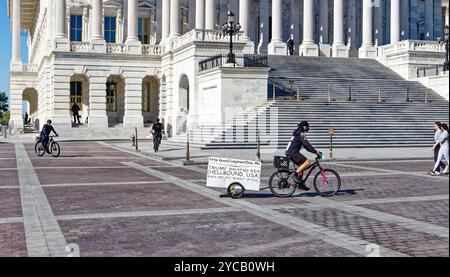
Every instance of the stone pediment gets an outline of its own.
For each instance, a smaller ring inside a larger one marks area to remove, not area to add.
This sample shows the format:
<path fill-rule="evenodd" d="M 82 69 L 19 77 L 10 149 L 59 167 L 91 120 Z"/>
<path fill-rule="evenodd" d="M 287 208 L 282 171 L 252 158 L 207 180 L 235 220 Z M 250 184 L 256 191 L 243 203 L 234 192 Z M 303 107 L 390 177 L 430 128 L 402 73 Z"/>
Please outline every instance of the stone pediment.
<path fill-rule="evenodd" d="M 112 0 L 105 0 L 107 1 L 103 1 L 103 6 L 106 7 L 121 8 L 123 5 L 124 4 L 120 1 Z"/>
<path fill-rule="evenodd" d="M 138 3 L 138 7 L 140 8 L 144 8 L 145 10 L 145 8 L 152 9 L 157 8 L 150 2 L 152 1 L 147 0 L 143 0 L 145 1 L 141 1 Z"/>
<path fill-rule="evenodd" d="M 88 1 L 84 0 L 72 0 L 70 4 L 71 6 L 84 7 L 90 6 L 90 3 Z"/>

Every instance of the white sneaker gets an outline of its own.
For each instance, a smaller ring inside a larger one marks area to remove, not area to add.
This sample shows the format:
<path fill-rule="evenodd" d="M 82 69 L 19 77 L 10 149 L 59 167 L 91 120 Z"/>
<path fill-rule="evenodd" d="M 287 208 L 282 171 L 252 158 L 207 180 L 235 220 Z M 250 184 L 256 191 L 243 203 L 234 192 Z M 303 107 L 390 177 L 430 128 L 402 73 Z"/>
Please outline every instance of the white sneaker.
<path fill-rule="evenodd" d="M 443 173 L 444 174 L 449 174 L 449 166 L 447 165 L 444 170 Z"/>

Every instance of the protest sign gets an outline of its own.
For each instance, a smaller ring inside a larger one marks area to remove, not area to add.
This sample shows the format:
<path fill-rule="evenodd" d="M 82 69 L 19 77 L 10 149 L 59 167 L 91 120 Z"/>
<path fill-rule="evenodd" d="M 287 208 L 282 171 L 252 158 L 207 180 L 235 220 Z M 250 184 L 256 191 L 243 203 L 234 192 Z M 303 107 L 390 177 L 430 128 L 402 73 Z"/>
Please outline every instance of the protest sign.
<path fill-rule="evenodd" d="M 227 188 L 232 183 L 237 182 L 243 185 L 246 190 L 251 190 L 258 191 L 260 188 L 261 162 L 257 161 L 250 161 L 233 159 L 210 157 L 208 163 L 207 182 L 207 186 L 210 187 Z"/>

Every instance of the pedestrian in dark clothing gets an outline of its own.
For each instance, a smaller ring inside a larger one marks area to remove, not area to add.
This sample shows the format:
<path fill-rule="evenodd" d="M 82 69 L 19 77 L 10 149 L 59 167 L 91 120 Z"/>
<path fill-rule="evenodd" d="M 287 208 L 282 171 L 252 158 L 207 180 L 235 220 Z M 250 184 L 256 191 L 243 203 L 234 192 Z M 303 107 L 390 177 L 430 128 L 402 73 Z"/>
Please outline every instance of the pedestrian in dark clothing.
<path fill-rule="evenodd" d="M 47 120 L 47 124 L 44 125 L 41 131 L 40 136 L 40 140 L 44 147 L 44 148 L 48 154 L 49 152 L 48 147 L 49 137 L 52 131 L 57 136 L 59 136 L 56 132 L 52 125 L 52 121 L 51 120 Z"/>
<path fill-rule="evenodd" d="M 28 124 L 28 123 L 29 119 L 28 121 L 29 116 L 27 112 L 25 112 L 24 120 L 24 124 Z"/>
<path fill-rule="evenodd" d="M 73 114 L 74 119 L 74 123 L 75 125 L 78 121 L 78 124 L 80 124 L 80 114 L 79 116 L 80 107 L 76 104 L 78 103 L 74 103 L 74 104 L 71 109 L 71 110 Z"/>
<path fill-rule="evenodd" d="M 292 55 L 290 56 L 294 55 L 294 44 L 295 44 L 293 39 L 291 38 L 289 38 L 287 42 L 288 52 L 289 50 L 289 55 Z"/>

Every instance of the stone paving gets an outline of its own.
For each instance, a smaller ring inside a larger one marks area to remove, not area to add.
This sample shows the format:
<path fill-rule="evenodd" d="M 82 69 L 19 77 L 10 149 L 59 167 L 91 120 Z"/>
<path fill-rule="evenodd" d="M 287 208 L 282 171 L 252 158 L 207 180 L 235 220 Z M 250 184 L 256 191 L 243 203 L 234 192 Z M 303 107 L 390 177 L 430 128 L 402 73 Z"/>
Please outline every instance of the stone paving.
<path fill-rule="evenodd" d="M 449 189 L 448 176 L 430 176 L 425 173 L 433 164 L 429 160 L 401 160 L 365 162 L 328 161 L 322 164 L 338 171 L 343 179 L 342 192 L 331 198 L 322 198 L 311 192 L 298 192 L 291 198 L 284 199 L 273 197 L 268 189 L 257 192 L 248 192 L 242 199 L 234 200 L 226 196 L 223 190 L 206 187 L 206 164 L 181 167 L 177 164 L 152 158 L 144 152 L 135 152 L 129 147 L 118 147 L 116 143 L 87 142 L 61 142 L 61 157 L 35 157 L 33 143 L 0 143 L 0 256 L 66 256 L 70 254 L 65 247 L 76 245 L 80 256 L 240 256 L 262 257 L 271 256 L 321 256 L 326 257 L 367 256 L 366 245 L 375 243 L 380 246 L 380 256 L 449 256 Z M 273 169 L 270 164 L 263 164 L 262 187 L 266 187 Z"/>

